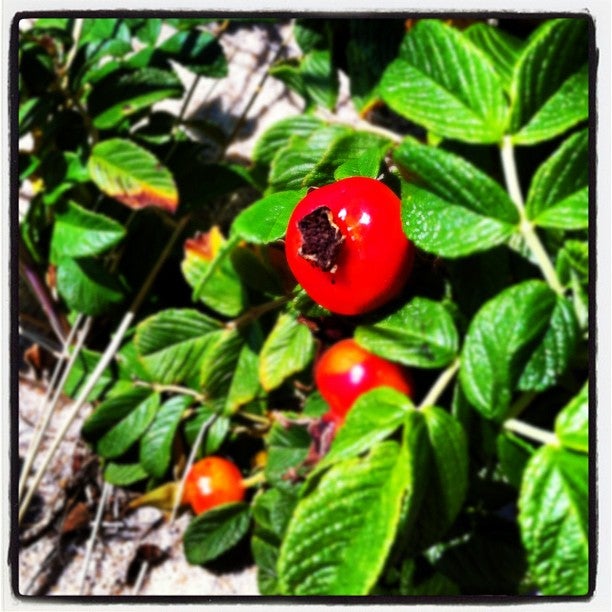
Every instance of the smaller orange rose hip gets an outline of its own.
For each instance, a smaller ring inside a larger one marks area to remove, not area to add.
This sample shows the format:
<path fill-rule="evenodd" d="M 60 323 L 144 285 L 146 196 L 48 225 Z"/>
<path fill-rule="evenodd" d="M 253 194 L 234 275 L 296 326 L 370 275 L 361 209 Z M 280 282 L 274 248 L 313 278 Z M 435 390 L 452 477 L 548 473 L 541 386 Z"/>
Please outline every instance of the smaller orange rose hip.
<path fill-rule="evenodd" d="M 243 501 L 245 494 L 245 489 L 242 483 L 242 475 L 234 463 L 218 456 L 209 456 L 193 464 L 186 479 L 183 496 L 183 503 L 190 504 L 195 514 L 200 514 L 212 508 L 222 504 Z"/>

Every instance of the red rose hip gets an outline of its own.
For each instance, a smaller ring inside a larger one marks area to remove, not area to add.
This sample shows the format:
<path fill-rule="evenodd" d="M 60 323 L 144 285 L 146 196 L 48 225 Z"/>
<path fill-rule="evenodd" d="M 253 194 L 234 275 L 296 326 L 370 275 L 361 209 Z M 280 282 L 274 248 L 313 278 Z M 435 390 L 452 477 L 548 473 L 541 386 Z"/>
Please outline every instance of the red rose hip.
<path fill-rule="evenodd" d="M 397 295 L 403 287 L 412 269 L 414 248 L 403 232 L 401 220 L 401 201 L 389 188 L 377 180 L 354 176 L 311 191 L 297 205 L 290 218 L 286 235 L 286 253 L 289 266 L 296 279 L 315 302 L 337 314 L 356 315 L 378 308 Z"/>
<path fill-rule="evenodd" d="M 413 383 L 409 372 L 404 367 L 373 354 L 361 347 L 352 339 L 346 339 L 335 344 L 324 353 L 315 365 L 314 377 L 317 388 L 330 407 L 329 412 L 323 416 L 324 420 L 333 421 L 338 425 L 342 424 L 346 415 L 359 396 L 368 391 L 381 386 L 391 387 L 409 396 L 413 394 Z"/>
<path fill-rule="evenodd" d="M 195 514 L 200 514 L 216 506 L 226 503 L 243 501 L 245 494 L 245 489 L 242 483 L 242 475 L 234 463 L 220 457 L 209 456 L 193 464 L 186 478 L 183 495 L 183 502 L 191 505 Z"/>

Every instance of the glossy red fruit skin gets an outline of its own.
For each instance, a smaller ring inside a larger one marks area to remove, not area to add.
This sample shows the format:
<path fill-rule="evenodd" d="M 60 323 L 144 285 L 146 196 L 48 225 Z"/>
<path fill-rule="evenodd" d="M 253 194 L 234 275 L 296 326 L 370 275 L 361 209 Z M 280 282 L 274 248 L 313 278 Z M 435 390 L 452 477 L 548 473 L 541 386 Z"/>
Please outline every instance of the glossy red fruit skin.
<path fill-rule="evenodd" d="M 186 478 L 183 495 L 183 502 L 191 505 L 195 514 L 200 514 L 221 504 L 242 501 L 245 496 L 245 489 L 242 483 L 242 476 L 238 468 L 232 462 L 217 456 L 209 456 L 193 464 Z"/>
<path fill-rule="evenodd" d="M 366 177 L 351 177 L 311 191 L 298 203 L 289 220 L 285 245 L 287 260 L 292 273 L 309 296 L 320 305 L 337 314 L 356 315 L 376 309 L 395 297 L 402 289 L 411 271 L 414 257 L 414 247 L 403 232 L 401 220 L 401 201 L 384 183 Z M 326 271 L 299 253 L 305 241 L 299 224 L 307 215 L 325 206 L 331 212 L 333 224 L 338 228 L 343 238 L 335 262 L 335 271 Z"/>
<path fill-rule="evenodd" d="M 372 389 L 383 386 L 390 387 L 410 397 L 413 395 L 413 382 L 409 371 L 404 367 L 373 354 L 361 347 L 352 339 L 345 339 L 333 345 L 323 353 L 315 366 L 314 375 L 317 388 L 330 407 L 329 411 L 323 416 L 323 420 L 334 422 L 338 427 L 342 424 L 347 414 L 359 396 Z"/>

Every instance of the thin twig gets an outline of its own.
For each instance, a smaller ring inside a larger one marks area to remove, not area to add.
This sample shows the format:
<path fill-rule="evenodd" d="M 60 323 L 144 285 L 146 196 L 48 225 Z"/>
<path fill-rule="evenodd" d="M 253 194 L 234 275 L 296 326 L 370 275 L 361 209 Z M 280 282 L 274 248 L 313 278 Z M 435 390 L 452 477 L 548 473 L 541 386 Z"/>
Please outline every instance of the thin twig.
<path fill-rule="evenodd" d="M 72 35 L 73 43 L 71 47 L 63 67 L 63 71 L 66 77 L 68 77 L 69 70 L 78 50 L 80 37 L 82 32 L 84 19 L 82 18 L 76 18 L 74 24 Z"/>
<path fill-rule="evenodd" d="M 101 497 L 98 503 L 98 506 L 91 533 L 87 544 L 85 557 L 83 562 L 83 566 L 79 585 L 79 594 L 83 596 L 88 569 L 93 551 L 95 542 L 100 526 L 105 505 L 113 487 L 108 482 L 104 482 Z"/>
<path fill-rule="evenodd" d="M 460 365 L 459 359 L 457 359 L 442 372 L 418 407 L 420 409 L 429 406 L 434 406 L 458 370 Z"/>
<path fill-rule="evenodd" d="M 509 419 L 504 422 L 504 428 L 543 444 L 549 444 L 556 445 L 558 441 L 557 437 L 551 432 L 539 428 L 519 420 L 513 419 Z"/>
<path fill-rule="evenodd" d="M 32 265 L 29 255 L 24 247 L 20 244 L 19 255 L 19 266 L 21 275 L 25 278 L 33 293 L 48 319 L 50 325 L 58 340 L 63 344 L 67 335 L 64 332 L 62 324 L 55 310 L 48 288 L 42 281 Z"/>

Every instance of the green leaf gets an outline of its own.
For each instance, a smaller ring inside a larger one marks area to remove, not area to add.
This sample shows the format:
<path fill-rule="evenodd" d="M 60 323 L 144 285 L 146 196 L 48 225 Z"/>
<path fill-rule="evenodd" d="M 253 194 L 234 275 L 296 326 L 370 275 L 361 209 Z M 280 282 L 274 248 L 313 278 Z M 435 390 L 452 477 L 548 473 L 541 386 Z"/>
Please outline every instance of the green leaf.
<path fill-rule="evenodd" d="M 280 544 L 282 537 L 285 532 L 297 501 L 295 493 L 290 490 L 284 490 L 273 488 L 257 494 L 253 501 L 252 510 L 253 517 L 256 523 L 256 528 L 261 535 L 264 531 L 268 539 L 273 539 Z"/>
<path fill-rule="evenodd" d="M 107 396 L 123 392 L 133 387 L 130 372 L 121 367 L 121 362 L 117 360 L 110 363 L 104 370 L 86 399 L 90 403 L 103 395 Z M 89 378 L 101 358 L 102 354 L 82 347 L 67 377 L 62 391 L 69 397 L 74 398 Z"/>
<path fill-rule="evenodd" d="M 354 132 L 339 137 L 330 147 L 308 175 L 309 183 L 319 185 L 333 181 L 338 170 L 342 167 L 346 172 L 346 165 L 349 164 L 349 169 L 363 163 L 370 164 L 366 170 L 371 172 L 374 179 L 378 174 L 378 170 L 391 143 L 388 139 L 378 135 L 366 132 Z"/>
<path fill-rule="evenodd" d="M 417 175 L 431 192 L 443 199 L 483 216 L 509 224 L 518 224 L 519 219 L 518 211 L 507 193 L 498 182 L 459 155 L 437 148 L 424 145 L 411 138 L 405 138 L 395 152 L 394 160 L 409 172 Z"/>
<path fill-rule="evenodd" d="M 339 165 L 334 172 L 334 179 L 339 180 L 350 177 L 359 176 L 375 178 L 379 175 L 381 163 L 384 154 L 380 150 L 370 149 L 365 151 L 358 157 L 351 158 Z"/>
<path fill-rule="evenodd" d="M 178 32 L 166 40 L 158 49 L 166 58 L 181 64 L 196 75 L 217 78 L 225 77 L 228 72 L 228 65 L 221 46 L 215 36 L 209 32 L 192 30 L 188 31 Z"/>
<path fill-rule="evenodd" d="M 125 30 L 125 24 L 118 19 L 102 18 L 88 18 L 83 20 L 81 35 L 78 41 L 79 46 L 92 42 L 100 42 L 122 35 L 129 35 L 129 31 Z"/>
<path fill-rule="evenodd" d="M 224 329 L 216 333 L 206 349 L 201 364 L 201 373 L 200 382 L 201 388 L 205 390 L 207 396 L 211 398 L 225 397 L 229 391 L 240 354 L 245 342 L 245 336 L 237 329 Z"/>
<path fill-rule="evenodd" d="M 107 272 L 102 262 L 91 258 L 74 259 L 70 258 L 62 258 L 57 264 L 57 290 L 66 302 L 70 309 L 91 316 L 101 315 L 123 300 L 124 294 L 122 287 L 116 277 Z"/>
<path fill-rule="evenodd" d="M 514 232 L 519 221 L 517 209 L 500 185 L 483 172 L 459 156 L 436 148 L 422 145 L 407 137 L 396 150 L 394 156 L 395 161 L 409 172 L 415 174 L 424 181 L 429 192 L 411 183 L 402 183 L 402 217 L 404 221 L 406 234 L 420 247 L 446 257 L 457 257 L 488 249 L 503 242 Z"/>
<path fill-rule="evenodd" d="M 282 60 L 269 67 L 269 74 L 283 83 L 291 90 L 295 91 L 300 97 L 305 98 L 307 107 L 309 106 L 311 101 L 308 98 L 300 68 L 300 61 L 297 57 L 285 60 Z"/>
<path fill-rule="evenodd" d="M 170 465 L 172 446 L 176 432 L 182 416 L 187 408 L 194 401 L 190 396 L 177 395 L 167 400 L 159 409 L 152 423 L 140 440 L 140 463 L 147 473 L 157 478 L 162 478 Z"/>
<path fill-rule="evenodd" d="M 519 500 L 519 521 L 523 543 L 527 551 L 530 573 L 543 595 L 585 595 L 589 592 L 588 491 L 588 456 L 545 445 L 536 452 L 526 468 Z"/>
<path fill-rule="evenodd" d="M 566 448 L 575 451 L 587 453 L 589 444 L 589 418 L 588 395 L 588 386 L 586 383 L 580 391 L 563 409 L 557 416 L 555 422 L 555 432 L 562 445 Z"/>
<path fill-rule="evenodd" d="M 320 417 L 329 410 L 329 406 L 318 391 L 315 390 L 308 395 L 304 403 L 303 414 L 306 416 L 315 418 Z"/>
<path fill-rule="evenodd" d="M 196 565 L 201 565 L 216 558 L 237 544 L 247 532 L 250 524 L 250 515 L 249 506 L 244 503 L 228 503 L 211 509 L 195 517 L 190 523 L 185 532 L 183 539 L 185 555 L 189 563 Z"/>
<path fill-rule="evenodd" d="M 588 115 L 588 89 L 587 74 L 583 67 L 587 59 L 588 47 L 588 35 L 587 20 L 582 18 L 563 18 L 546 21 L 533 33 L 522 52 L 514 72 L 511 93 L 510 131 L 515 142 L 523 144 L 532 144 L 558 135 Z"/>
<path fill-rule="evenodd" d="M 469 402 L 487 418 L 501 420 L 506 416 L 518 381 L 531 355 L 546 333 L 557 302 L 554 292 L 542 281 L 531 280 L 508 288 L 487 302 L 478 312 L 470 324 L 465 339 L 461 359 L 460 380 Z"/>
<path fill-rule="evenodd" d="M 181 270 L 188 283 L 193 289 L 193 300 L 200 300 L 209 307 L 228 317 L 236 317 L 246 306 L 247 298 L 242 282 L 232 263 L 231 255 L 235 248 L 235 240 L 226 241 L 221 234 L 216 225 L 207 234 L 199 234 L 185 242 L 184 248 L 185 256 L 181 264 Z"/>
<path fill-rule="evenodd" d="M 404 423 L 407 412 L 414 409 L 410 400 L 404 395 L 393 389 L 384 387 L 374 389 L 362 395 L 356 400 L 348 414 L 343 426 L 338 430 L 331 447 L 329 451 L 319 463 L 316 469 L 321 469 L 341 460 L 352 458 L 370 449 L 378 443 L 388 437 Z"/>
<path fill-rule="evenodd" d="M 314 355 L 314 340 L 308 328 L 297 321 L 295 317 L 288 313 L 282 313 L 278 318 L 274 327 L 264 342 L 259 359 L 259 379 L 266 392 L 276 388 L 290 376 L 304 369 L 310 362 Z"/>
<path fill-rule="evenodd" d="M 338 75 L 332 60 L 330 50 L 313 50 L 306 54 L 303 59 L 300 68 L 300 73 L 302 77 L 302 81 L 308 97 L 312 99 L 317 105 L 325 107 L 331 110 L 335 106 L 338 95 L 339 85 Z"/>
<path fill-rule="evenodd" d="M 152 154 L 130 141 L 122 139 L 115 138 L 97 143 L 93 148 L 88 164 L 88 168 L 93 181 L 103 193 L 134 209 L 138 209 L 149 206 L 154 206 L 173 213 L 178 205 L 178 193 L 172 175 Z"/>
<path fill-rule="evenodd" d="M 148 18 L 137 18 L 125 19 L 125 22 L 128 26 L 133 34 L 144 44 L 154 46 L 161 31 L 162 23 L 162 19 L 146 17 Z"/>
<path fill-rule="evenodd" d="M 493 67 L 503 83 L 504 89 L 509 90 L 511 83 L 514 69 L 523 46 L 523 42 L 504 31 L 498 28 L 482 22 L 478 22 L 469 27 L 464 31 L 464 35 L 487 56 Z"/>
<path fill-rule="evenodd" d="M 54 226 L 51 244 L 51 261 L 57 261 L 63 257 L 71 257 L 75 258 L 96 255 L 102 253 L 118 243 L 125 236 L 125 230 L 122 225 L 110 218 L 87 210 L 73 202 L 68 202 L 64 211 L 56 213 L 56 221 Z"/>
<path fill-rule="evenodd" d="M 515 144 L 528 145 L 550 139 L 564 132 L 570 128 L 588 118 L 589 108 L 589 92 L 588 69 L 586 64 L 583 68 L 568 78 L 554 95 L 548 99 L 535 116 L 517 133 L 513 135 L 512 139 Z"/>
<path fill-rule="evenodd" d="M 183 94 L 183 87 L 179 78 L 170 71 L 149 67 L 145 67 L 117 76 L 113 73 L 110 78 L 97 83 L 88 98 L 90 102 L 89 109 L 93 117 L 93 124 L 95 128 L 102 130 L 108 130 L 116 127 L 127 118 L 141 111 L 150 107 L 157 102 L 172 98 L 180 98 Z"/>
<path fill-rule="evenodd" d="M 221 446 L 225 440 L 230 430 L 230 419 L 220 414 L 220 407 L 214 402 L 198 407 L 194 417 L 185 424 L 185 437 L 187 442 L 191 447 L 195 442 L 196 438 L 203 424 L 214 416 L 213 420 L 209 424 L 206 430 L 204 440 L 201 447 L 196 454 L 197 458 L 210 455 L 216 452 Z"/>
<path fill-rule="evenodd" d="M 163 384 L 176 384 L 186 380 L 199 379 L 202 358 L 211 341 L 215 338 L 221 327 L 220 323 L 194 310 L 186 309 L 169 309 L 147 318 L 138 325 L 134 341 L 143 363 L 154 379 Z"/>
<path fill-rule="evenodd" d="M 404 38 L 399 58 L 389 65 L 382 78 L 380 89 L 383 100 L 397 113 L 425 127 L 439 136 L 474 143 L 495 143 L 500 141 L 503 134 L 507 110 L 501 82 L 485 55 L 465 36 L 437 20 L 420 20 Z"/>
<path fill-rule="evenodd" d="M 501 468 L 508 480 L 515 488 L 519 489 L 522 481 L 523 472 L 528 461 L 533 454 L 534 450 L 532 446 L 519 437 L 514 435 L 510 432 L 504 431 L 497 438 L 497 451 Z"/>
<path fill-rule="evenodd" d="M 123 393 L 100 403 L 85 421 L 82 428 L 82 435 L 89 440 L 94 440 L 99 438 L 108 430 L 118 422 L 127 416 L 135 407 L 149 399 L 152 394 L 151 390 L 146 388 L 136 387 L 132 385 L 130 389 Z"/>
<path fill-rule="evenodd" d="M 83 435 L 90 439 L 96 439 L 96 452 L 106 458 L 112 458 L 120 456 L 134 444 L 148 428 L 155 416 L 160 404 L 160 395 L 147 389 L 143 390 L 136 388 L 130 392 L 107 400 L 98 406 L 83 426 Z"/>
<path fill-rule="evenodd" d="M 286 232 L 289 219 L 296 205 L 306 194 L 305 190 L 297 191 L 281 191 L 266 196 L 251 205 L 238 214 L 232 225 L 232 235 L 237 236 L 253 244 L 266 244 L 283 238 Z"/>
<path fill-rule="evenodd" d="M 271 543 L 254 533 L 251 539 L 251 549 L 257 569 L 257 582 L 258 590 L 261 595 L 279 595 L 277 569 L 276 568 L 278 557 L 279 546 Z"/>
<path fill-rule="evenodd" d="M 253 157 L 254 161 L 265 164 L 271 163 L 278 150 L 286 145 L 290 139 L 295 136 L 305 138 L 317 129 L 323 127 L 324 124 L 322 120 L 315 116 L 306 114 L 300 114 L 276 122 L 263 133 L 256 142 L 253 152 Z"/>
<path fill-rule="evenodd" d="M 280 589 L 283 594 L 300 595 L 364 595 L 369 593 L 382 569 L 394 538 L 403 494 L 406 484 L 406 449 L 393 442 L 384 442 L 376 446 L 364 459 L 350 459 L 334 465 L 321 479 L 317 487 L 299 502 L 293 515 L 281 548 L 278 564 Z"/>
<path fill-rule="evenodd" d="M 255 524 L 251 545 L 252 552 L 257 566 L 257 578 L 259 590 L 262 595 L 279 595 L 277 564 L 280 545 L 282 538 L 297 502 L 296 492 L 290 489 L 283 490 L 274 488 L 258 493 L 252 502 L 252 513 Z"/>
<path fill-rule="evenodd" d="M 415 297 L 410 301 L 392 314 L 373 324 L 357 327 L 354 337 L 358 344 L 378 355 L 405 365 L 426 368 L 436 368 L 445 366 L 456 357 L 459 345 L 458 334 L 452 317 L 442 304 L 422 297 Z"/>
<path fill-rule="evenodd" d="M 245 341 L 240 350 L 233 374 L 231 383 L 227 395 L 226 407 L 230 414 L 256 398 L 261 388 L 258 375 L 259 354 L 263 340 L 261 330 L 258 325 L 252 325 L 243 335 Z"/>
<path fill-rule="evenodd" d="M 152 394 L 151 396 L 133 408 L 129 414 L 114 426 L 99 439 L 96 445 L 96 452 L 103 457 L 108 458 L 118 457 L 128 450 L 141 436 L 148 428 L 154 418 L 160 403 L 160 398 L 159 394 Z"/>
<path fill-rule="evenodd" d="M 307 18 L 303 19 L 299 18 L 295 20 L 293 28 L 295 39 L 301 50 L 306 53 L 314 49 L 321 49 L 329 45 L 330 31 L 330 24 L 329 20 L 312 18 Z"/>
<path fill-rule="evenodd" d="M 54 107 L 54 100 L 49 92 L 44 97 L 33 97 L 23 102 L 19 106 L 18 115 L 19 135 L 23 136 L 34 129 L 35 127 L 47 124 L 49 115 Z"/>
<path fill-rule="evenodd" d="M 405 232 L 409 239 L 422 249 L 436 255 L 449 258 L 456 258 L 487 250 L 505 242 L 517 230 L 514 226 L 489 216 L 485 216 L 474 212 L 468 208 L 453 203 L 439 197 L 433 193 L 404 182 L 402 192 L 402 220 Z"/>
<path fill-rule="evenodd" d="M 468 487 L 468 453 L 466 437 L 461 424 L 451 415 L 442 409 L 430 406 L 407 414 L 404 435 L 408 452 L 408 471 L 410 475 L 407 494 L 402 510 L 398 541 L 398 546 L 407 554 L 412 554 L 433 544 L 446 533 L 462 507 Z"/>
<path fill-rule="evenodd" d="M 518 383 L 519 390 L 528 391 L 542 391 L 556 383 L 560 375 L 566 371 L 575 353 L 579 332 L 579 328 L 573 305 L 568 299 L 558 295 L 553 311 L 550 316 L 549 326 L 540 343 L 531 356 L 522 373 Z"/>
<path fill-rule="evenodd" d="M 526 204 L 526 215 L 537 225 L 567 229 L 580 229 L 588 227 L 588 182 L 589 178 L 588 133 L 586 129 L 570 137 L 538 169 L 531 183 Z"/>
<path fill-rule="evenodd" d="M 349 133 L 349 128 L 338 125 L 331 125 L 317 130 L 305 138 L 297 136 L 292 137 L 286 146 L 278 150 L 272 162 L 269 179 L 270 187 L 274 191 L 297 190 L 317 184 L 313 180 L 314 172 L 339 138 Z"/>
<path fill-rule="evenodd" d="M 145 479 L 149 476 L 140 463 L 119 463 L 110 461 L 106 465 L 104 472 L 104 480 L 112 485 L 125 487 Z"/>
<path fill-rule="evenodd" d="M 577 275 L 580 282 L 584 284 L 588 283 L 589 269 L 589 259 L 588 254 L 589 246 L 587 241 L 573 240 L 569 239 L 564 242 L 562 249 L 558 252 L 556 264 L 556 269 L 562 283 L 568 285 L 574 272 Z"/>
<path fill-rule="evenodd" d="M 298 425 L 292 425 L 284 426 L 275 422 L 267 436 L 268 457 L 265 469 L 266 480 L 274 486 L 281 488 L 291 485 L 286 479 L 288 472 L 300 468 L 306 458 L 311 442 L 311 438 L 306 428 Z"/>

